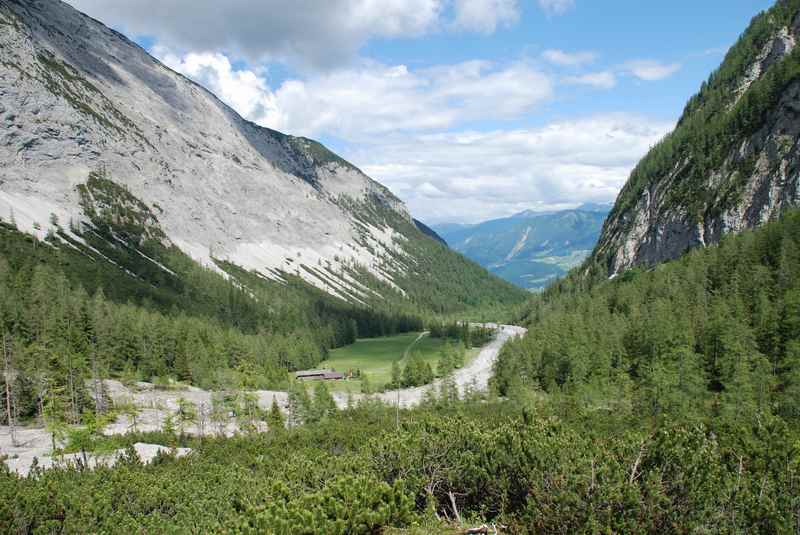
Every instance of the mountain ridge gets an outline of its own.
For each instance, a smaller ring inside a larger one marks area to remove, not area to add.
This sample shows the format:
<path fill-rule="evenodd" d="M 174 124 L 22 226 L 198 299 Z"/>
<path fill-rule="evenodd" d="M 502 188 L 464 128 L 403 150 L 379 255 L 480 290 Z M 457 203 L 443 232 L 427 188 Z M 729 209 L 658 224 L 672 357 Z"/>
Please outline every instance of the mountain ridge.
<path fill-rule="evenodd" d="M 85 193 L 92 176 L 120 186 L 157 218 L 163 245 L 176 247 L 207 268 L 229 277 L 222 264 L 234 265 L 279 282 L 293 275 L 343 300 L 360 305 L 407 295 L 422 254 L 449 255 L 427 244 L 428 238 L 417 229 L 406 206 L 389 190 L 316 141 L 277 132 L 245 120 L 205 88 L 166 67 L 129 39 L 58 0 L 1 0 L 0 5 L 0 43 L 6 53 L 0 65 L 0 115 L 8 128 L 0 140 L 0 216 L 42 239 L 56 228 L 49 221 L 71 222 L 61 230 L 75 242 L 98 225 L 86 211 Z M 500 283 L 466 265 L 454 255 L 443 262 L 462 262 L 463 268 L 492 288 Z M 443 278 L 435 271 L 428 276 L 434 283 Z"/>
<path fill-rule="evenodd" d="M 574 209 L 568 210 L 539 212 L 528 210 L 517 213 L 505 218 L 494 219 L 471 225 L 444 224 L 434 226 L 451 247 L 505 279 L 523 288 L 537 290 L 544 287 L 558 277 L 562 276 L 585 259 L 594 247 L 608 208 L 602 205 L 581 205 Z"/>
<path fill-rule="evenodd" d="M 748 28 L 726 55 L 725 60 L 689 101 L 675 129 L 640 161 L 619 195 L 588 265 L 611 277 L 635 266 L 649 265 L 676 258 L 691 248 L 716 243 L 726 234 L 754 227 L 777 217 L 787 209 L 800 204 L 799 172 L 800 152 L 797 142 L 800 137 L 800 58 L 796 44 L 800 34 L 800 3 L 796 0 L 779 0 L 771 9 L 755 17 Z"/>

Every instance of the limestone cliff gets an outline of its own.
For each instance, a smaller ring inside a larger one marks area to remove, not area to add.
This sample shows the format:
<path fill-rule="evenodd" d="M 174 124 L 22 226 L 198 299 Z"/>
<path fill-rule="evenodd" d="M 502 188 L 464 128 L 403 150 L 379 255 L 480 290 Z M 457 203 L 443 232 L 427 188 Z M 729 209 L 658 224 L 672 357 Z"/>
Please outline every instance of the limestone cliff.
<path fill-rule="evenodd" d="M 604 228 L 590 262 L 612 276 L 634 266 L 649 265 L 676 258 L 690 248 L 716 243 L 726 234 L 754 227 L 780 215 L 786 209 L 800 204 L 800 145 L 800 50 L 796 45 L 800 35 L 800 1 L 780 0 L 772 9 L 754 18 L 750 26 L 726 56 L 724 62 L 689 102 L 676 128 L 639 163 L 621 192 Z"/>
<path fill-rule="evenodd" d="M 287 135 L 249 123 L 203 88 L 164 66 L 136 44 L 59 0 L 0 0 L 0 219 L 13 219 L 20 229 L 43 236 L 54 221 L 70 222 L 70 232 L 92 224 L 86 209 L 89 177 L 101 177 L 95 184 L 116 184 L 157 219 L 165 242 L 176 246 L 198 261 L 216 270 L 218 261 L 226 261 L 278 280 L 282 273 L 296 274 L 335 295 L 351 298 L 368 292 L 341 267 L 361 267 L 392 287 L 394 274 L 403 269 L 401 245 L 414 227 L 406 207 L 390 191 L 315 141 Z"/>

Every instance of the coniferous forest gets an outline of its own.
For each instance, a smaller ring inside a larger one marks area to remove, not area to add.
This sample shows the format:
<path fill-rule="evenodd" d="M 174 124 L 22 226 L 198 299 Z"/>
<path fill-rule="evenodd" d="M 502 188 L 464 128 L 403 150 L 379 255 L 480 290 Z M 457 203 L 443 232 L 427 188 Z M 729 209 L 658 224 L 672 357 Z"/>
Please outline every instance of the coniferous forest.
<path fill-rule="evenodd" d="M 793 425 L 800 424 L 797 401 L 800 371 L 800 213 L 794 212 L 757 230 L 727 237 L 717 246 L 691 251 L 679 260 L 644 270 L 631 270 L 609 282 L 589 282 L 576 275 L 554 285 L 524 309 L 524 320 L 530 327 L 527 338 L 507 345 L 497 364 L 495 383 L 501 395 L 530 390 L 574 408 L 598 406 L 618 417 L 649 421 L 653 427 L 664 421 L 703 421 L 709 418 L 726 422 L 758 421 L 762 415 L 774 416 Z"/>

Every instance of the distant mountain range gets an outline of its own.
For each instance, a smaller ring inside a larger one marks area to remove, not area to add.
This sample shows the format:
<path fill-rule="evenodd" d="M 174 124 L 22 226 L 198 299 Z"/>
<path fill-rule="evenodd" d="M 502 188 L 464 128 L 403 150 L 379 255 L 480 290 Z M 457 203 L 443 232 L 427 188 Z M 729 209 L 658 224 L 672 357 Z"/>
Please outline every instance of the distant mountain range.
<path fill-rule="evenodd" d="M 438 234 L 454 249 L 480 264 L 499 276 L 521 287 L 532 290 L 540 289 L 582 262 L 592 251 L 600 234 L 604 220 L 611 208 L 611 204 L 585 204 L 570 210 L 544 212 L 524 211 L 505 218 L 491 220 L 476 224 L 445 223 L 433 226 L 433 230 Z"/>

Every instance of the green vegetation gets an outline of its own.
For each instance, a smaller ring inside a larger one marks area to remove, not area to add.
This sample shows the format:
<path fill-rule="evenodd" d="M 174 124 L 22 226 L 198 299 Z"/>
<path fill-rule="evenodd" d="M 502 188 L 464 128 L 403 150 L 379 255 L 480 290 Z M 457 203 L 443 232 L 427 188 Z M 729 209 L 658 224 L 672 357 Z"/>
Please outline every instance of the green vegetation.
<path fill-rule="evenodd" d="M 339 391 L 363 392 L 362 381 L 366 375 L 370 390 L 392 389 L 401 386 L 417 386 L 431 382 L 434 376 L 440 377 L 469 362 L 479 351 L 478 347 L 465 351 L 463 345 L 453 343 L 457 336 L 450 338 L 428 336 L 415 332 L 389 337 L 359 339 L 353 344 L 331 350 L 327 359 L 318 365 L 322 368 L 330 368 L 354 377 L 351 379 L 327 381 L 330 388 Z M 460 355 L 444 374 L 440 372 L 439 363 L 443 354 L 448 356 L 457 351 Z M 394 367 L 398 369 L 398 374 L 408 376 L 408 380 L 396 381 L 393 372 Z M 426 366 L 430 371 L 430 375 L 421 376 L 418 370 Z M 487 341 L 483 338 L 476 338 L 479 346 Z"/>
<path fill-rule="evenodd" d="M 730 50 L 720 68 L 714 72 L 687 104 L 675 130 L 654 147 L 637 165 L 619 196 L 610 217 L 633 221 L 632 217 L 623 218 L 634 208 L 644 191 L 674 172 L 678 178 L 669 191 L 666 207 L 679 205 L 687 208 L 691 216 L 703 221 L 705 215 L 718 213 L 736 203 L 755 163 L 752 159 L 735 154 L 743 141 L 760 129 L 788 86 L 800 79 L 800 52 L 796 48 L 783 60 L 775 63 L 736 101 L 738 85 L 743 79 L 747 69 L 778 30 L 790 25 L 800 9 L 800 0 L 780 0 L 769 10 L 756 16 L 747 30 Z M 718 187 L 708 188 L 706 183 L 711 173 L 721 169 L 724 161 L 733 156 L 729 173 Z"/>
<path fill-rule="evenodd" d="M 438 347 L 428 347 L 442 345 L 439 340 L 430 345 L 431 339 L 424 337 L 415 344 L 420 335 L 419 331 L 390 337 L 359 339 L 353 344 L 330 351 L 328 358 L 319 365 L 324 368 L 331 368 L 344 373 L 353 372 L 354 374 L 369 375 L 370 383 L 375 386 L 384 384 L 390 381 L 392 363 L 400 361 L 413 344 L 415 351 L 423 351 L 432 357 L 438 352 Z M 424 348 L 422 342 L 429 342 Z"/>
<path fill-rule="evenodd" d="M 570 269 L 581 264 L 595 246 L 607 213 L 603 207 L 586 206 L 573 210 L 566 210 L 553 213 L 537 213 L 526 212 L 503 218 L 463 227 L 444 226 L 440 230 L 442 236 L 452 248 L 488 269 L 494 274 L 522 288 L 537 290 L 546 286 L 552 279 L 566 275 Z"/>
<path fill-rule="evenodd" d="M 107 173 L 103 172 L 91 172 L 86 183 L 77 186 L 80 197 L 80 205 L 84 212 L 97 227 L 99 231 L 108 234 L 112 232 L 117 232 L 122 240 L 137 246 L 143 245 L 147 240 L 164 241 L 166 237 L 160 227 L 157 219 L 148 206 L 133 195 L 124 187 L 119 185 L 108 178 Z"/>
<path fill-rule="evenodd" d="M 355 534 L 381 533 L 389 525 L 394 533 L 446 533 L 455 528 L 491 522 L 507 525 L 509 533 L 793 533 L 797 526 L 800 450 L 796 434 L 775 418 L 744 422 L 736 428 L 668 422 L 656 431 L 627 426 L 610 433 L 604 426 L 613 415 L 602 413 L 585 418 L 559 418 L 543 406 L 438 400 L 413 411 L 401 411 L 398 428 L 394 409 L 368 402 L 343 413 L 332 412 L 304 426 L 229 439 L 193 439 L 160 433 L 123 437 L 129 443 L 139 441 L 194 447 L 195 453 L 182 459 L 160 456 L 153 465 L 143 466 L 132 453 L 115 468 L 48 470 L 23 479 L 0 471 L 0 524 L 12 532 L 33 533 L 103 532 Z"/>
<path fill-rule="evenodd" d="M 725 238 L 718 246 L 692 251 L 681 259 L 646 272 L 630 271 L 618 279 L 585 288 L 578 275 L 557 284 L 533 300 L 526 317 L 531 330 L 525 339 L 506 345 L 497 364 L 495 382 L 500 393 L 511 395 L 517 390 L 531 389 L 552 394 L 549 398 L 586 411 L 613 411 L 617 416 L 644 417 L 654 427 L 665 421 L 704 421 L 717 418 L 736 426 L 764 416 L 778 416 L 792 425 L 798 425 L 797 396 L 800 371 L 800 211 L 756 230 Z"/>

